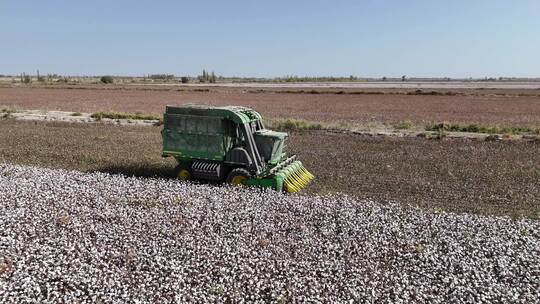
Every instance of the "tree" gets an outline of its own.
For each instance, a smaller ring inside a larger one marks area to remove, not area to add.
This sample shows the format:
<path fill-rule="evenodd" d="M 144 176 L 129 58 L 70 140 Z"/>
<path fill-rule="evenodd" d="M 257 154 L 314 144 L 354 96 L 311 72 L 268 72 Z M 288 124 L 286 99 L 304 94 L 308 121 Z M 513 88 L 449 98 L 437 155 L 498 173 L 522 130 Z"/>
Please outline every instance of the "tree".
<path fill-rule="evenodd" d="M 204 83 L 209 81 L 209 77 L 208 73 L 204 68 L 202 74 L 202 75 L 197 78 L 199 78 L 199 82 L 200 82 Z"/>
<path fill-rule="evenodd" d="M 115 81 L 114 80 L 112 76 L 102 76 L 100 79 L 101 82 L 105 84 L 111 84 Z"/>
<path fill-rule="evenodd" d="M 45 81 L 44 77 L 40 76 L 39 69 L 37 71 L 37 81 L 39 82 L 43 82 Z"/>
<path fill-rule="evenodd" d="M 24 73 L 22 73 L 21 78 L 21 82 L 25 84 L 30 84 L 32 81 L 31 77 L 28 75 Z"/>
<path fill-rule="evenodd" d="M 406 81 L 407 77 L 408 76 L 404 75 L 402 77 L 402 81 Z"/>

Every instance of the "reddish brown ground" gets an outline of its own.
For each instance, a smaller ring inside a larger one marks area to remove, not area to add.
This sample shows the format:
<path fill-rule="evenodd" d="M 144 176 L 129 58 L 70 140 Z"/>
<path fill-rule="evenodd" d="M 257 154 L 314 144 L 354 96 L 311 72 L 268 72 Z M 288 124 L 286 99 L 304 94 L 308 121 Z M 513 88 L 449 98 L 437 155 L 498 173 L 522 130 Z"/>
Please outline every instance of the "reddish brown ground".
<path fill-rule="evenodd" d="M 165 104 L 180 104 L 188 101 L 221 105 L 231 104 L 248 106 L 260 111 L 267 118 L 294 118 L 325 122 L 343 122 L 359 124 L 380 123 L 391 124 L 406 121 L 422 124 L 428 122 L 476 123 L 484 125 L 539 127 L 540 123 L 540 94 L 537 90 L 521 91 L 511 94 L 494 90 L 485 91 L 469 90 L 454 96 L 444 96 L 393 94 L 351 94 L 347 91 L 343 94 L 310 94 L 263 92 L 247 88 L 210 88 L 203 92 L 197 92 L 198 88 L 128 87 L 99 87 L 87 88 L 0 88 L 0 106 L 11 106 L 28 109 L 65 110 L 90 112 L 107 111 L 162 113 Z"/>
<path fill-rule="evenodd" d="M 295 154 L 316 177 L 313 183 L 305 189 L 304 193 L 326 193 L 342 192 L 362 198 L 371 198 L 381 202 L 391 201 L 423 208 L 486 214 L 523 215 L 538 219 L 540 215 L 540 161 L 538 155 L 540 142 L 514 141 L 492 142 L 460 139 L 444 140 L 427 140 L 419 138 L 380 138 L 312 131 L 292 133 L 287 144 L 288 151 Z M 161 157 L 161 128 L 89 124 L 28 122 L 0 119 L 0 163 L 5 162 L 90 171 L 99 171 L 129 175 L 173 177 L 174 159 Z"/>

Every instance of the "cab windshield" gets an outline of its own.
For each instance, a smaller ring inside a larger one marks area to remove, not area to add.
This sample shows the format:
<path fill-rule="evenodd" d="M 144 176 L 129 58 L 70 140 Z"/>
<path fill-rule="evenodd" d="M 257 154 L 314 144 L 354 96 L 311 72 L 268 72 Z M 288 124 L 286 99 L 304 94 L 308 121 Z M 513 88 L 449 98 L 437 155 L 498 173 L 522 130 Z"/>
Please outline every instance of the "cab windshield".
<path fill-rule="evenodd" d="M 284 140 L 278 137 L 271 136 L 267 136 L 260 134 L 255 134 L 255 139 L 259 153 L 265 162 L 275 163 L 279 162 L 280 159 L 283 152 Z"/>

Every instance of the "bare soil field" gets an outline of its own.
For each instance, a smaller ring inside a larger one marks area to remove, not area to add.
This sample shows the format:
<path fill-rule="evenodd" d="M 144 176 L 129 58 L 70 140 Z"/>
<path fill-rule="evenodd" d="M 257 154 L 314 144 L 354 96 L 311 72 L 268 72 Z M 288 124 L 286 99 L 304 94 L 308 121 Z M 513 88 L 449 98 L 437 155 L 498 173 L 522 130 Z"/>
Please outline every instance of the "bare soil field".
<path fill-rule="evenodd" d="M 458 139 L 446 140 L 429 140 L 417 138 L 380 138 L 312 131 L 292 133 L 288 143 L 289 151 L 297 154 L 308 169 L 316 175 L 316 180 L 306 189 L 307 193 L 327 193 L 342 192 L 363 199 L 370 198 L 378 201 L 417 206 L 427 209 L 517 216 L 540 217 L 540 159 L 538 155 L 540 143 L 519 141 L 490 142 Z M 161 158 L 161 140 L 159 127 L 115 126 L 98 124 L 83 124 L 27 122 L 4 119 L 0 121 L 0 162 L 60 168 L 117 173 L 126 175 L 171 177 L 174 160 Z"/>
<path fill-rule="evenodd" d="M 290 118 L 364 126 L 385 124 L 390 125 L 408 121 L 418 125 L 443 122 L 497 126 L 532 127 L 536 128 L 540 126 L 540 90 L 487 89 L 483 90 L 463 89 L 428 91 L 385 89 L 381 90 L 375 89 L 355 90 L 347 89 L 339 90 L 324 88 L 316 90 L 294 89 L 256 89 L 232 87 L 195 87 L 178 86 L 170 87 L 148 86 L 85 86 L 65 87 L 0 87 L 0 105 L 28 109 L 58 110 L 91 112 L 104 111 L 139 112 L 160 114 L 166 104 L 180 104 L 188 102 L 195 102 L 219 105 L 241 105 L 251 107 L 259 111 L 267 118 Z"/>

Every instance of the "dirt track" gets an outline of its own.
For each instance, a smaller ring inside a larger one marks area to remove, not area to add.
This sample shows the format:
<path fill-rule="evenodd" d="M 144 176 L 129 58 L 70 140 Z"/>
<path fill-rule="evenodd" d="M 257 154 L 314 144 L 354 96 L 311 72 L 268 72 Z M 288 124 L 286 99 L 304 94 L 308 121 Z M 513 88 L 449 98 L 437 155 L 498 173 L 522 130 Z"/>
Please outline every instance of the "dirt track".
<path fill-rule="evenodd" d="M 165 104 L 179 104 L 187 102 L 196 102 L 223 105 L 231 104 L 248 106 L 260 111 L 266 118 L 295 118 L 313 121 L 366 125 L 377 124 L 392 124 L 407 121 L 422 125 L 431 122 L 476 123 L 484 125 L 540 127 L 540 98 L 534 89 L 529 97 L 522 93 L 511 95 L 482 94 L 447 96 L 392 94 L 311 94 L 263 92 L 256 93 L 236 88 L 219 88 L 205 89 L 201 92 L 194 89 L 125 88 L 112 86 L 107 89 L 100 88 L 76 88 L 72 89 L 62 88 L 51 89 L 41 88 L 0 88 L 0 106 L 10 106 L 28 109 L 41 109 L 91 112 L 109 110 L 128 112 L 140 112 L 161 113 Z"/>

